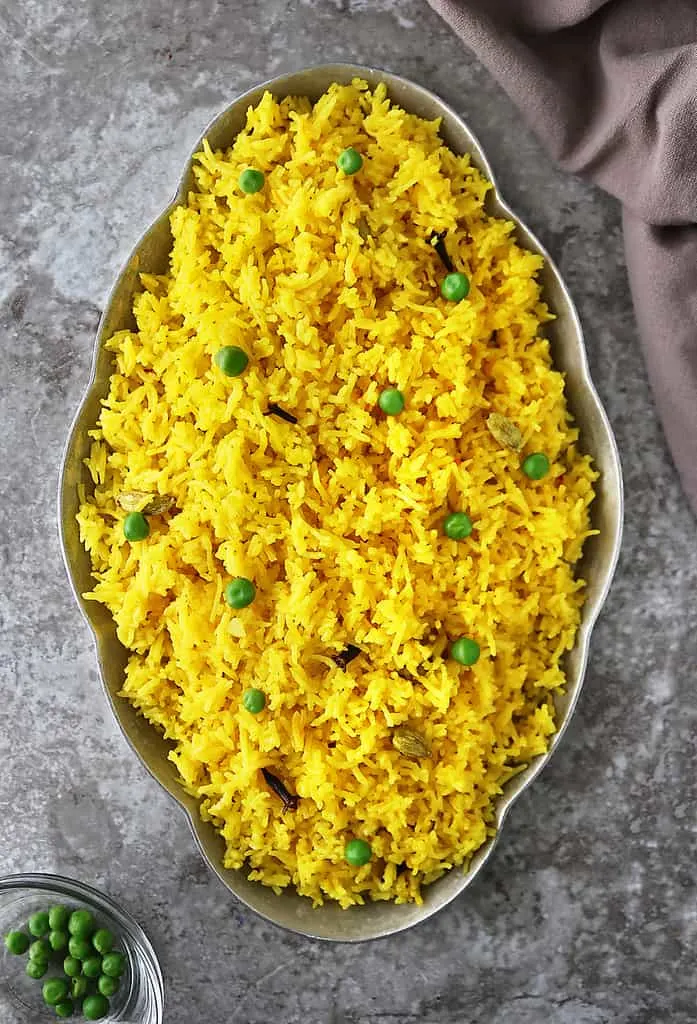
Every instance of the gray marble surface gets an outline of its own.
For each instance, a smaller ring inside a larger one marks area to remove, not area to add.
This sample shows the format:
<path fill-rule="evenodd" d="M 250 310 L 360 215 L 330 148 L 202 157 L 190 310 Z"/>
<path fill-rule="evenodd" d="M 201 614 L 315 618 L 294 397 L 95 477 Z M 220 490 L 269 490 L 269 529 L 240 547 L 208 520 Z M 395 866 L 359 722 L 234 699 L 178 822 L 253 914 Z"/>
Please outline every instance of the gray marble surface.
<path fill-rule="evenodd" d="M 655 416 L 636 335 L 623 263 L 619 213 L 613 201 L 555 170 L 523 125 L 509 101 L 421 0 L 115 0 L 4 0 L 0 5 L 0 210 L 0 579 L 0 821 L 0 872 L 53 869 L 107 888 L 148 926 L 168 980 L 166 1024 L 295 1024 L 647 1024 L 695 1021 L 695 837 L 697 605 L 697 535 Z M 55 513 L 57 474 L 64 437 L 87 377 L 93 335 L 111 279 L 141 230 L 166 202 L 190 148 L 205 123 L 237 93 L 271 74 L 332 58 L 386 66 L 434 89 L 467 118 L 490 154 L 504 194 L 558 259 L 584 319 L 592 370 L 618 437 L 627 487 L 626 538 L 618 576 L 595 636 L 586 687 L 574 721 L 552 765 L 514 808 L 496 854 L 468 892 L 433 920 L 403 936 L 358 947 L 331 947 L 281 933 L 239 907 L 202 865 L 183 816 L 130 753 L 101 697 L 90 636 L 71 598 L 60 558 Z"/>

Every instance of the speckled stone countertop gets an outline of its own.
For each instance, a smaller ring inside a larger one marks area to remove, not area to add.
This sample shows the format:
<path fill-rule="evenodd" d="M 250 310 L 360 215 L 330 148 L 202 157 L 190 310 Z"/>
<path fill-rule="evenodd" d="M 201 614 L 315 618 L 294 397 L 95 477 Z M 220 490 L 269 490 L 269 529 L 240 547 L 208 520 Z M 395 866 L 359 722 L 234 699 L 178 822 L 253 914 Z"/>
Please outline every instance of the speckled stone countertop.
<path fill-rule="evenodd" d="M 0 84 L 0 445 L 0 716 L 0 872 L 54 869 L 105 888 L 148 925 L 167 979 L 167 1024 L 542 1024 L 687 1024 L 697 1018 L 694 962 L 689 954 L 697 934 L 695 875 L 697 600 L 697 533 L 656 420 L 636 335 L 624 268 L 618 208 L 608 198 L 555 170 L 502 92 L 421 0 L 116 0 L 83 0 L 6 0 L 0 7 L 3 75 Z M 387 67 L 434 89 L 469 121 L 490 156 L 504 195 L 555 255 L 581 311 L 592 370 L 617 436 L 624 465 L 627 497 L 626 535 L 618 576 L 595 635 L 586 685 L 576 716 L 554 761 L 512 811 L 496 854 L 468 891 L 440 915 L 407 934 L 361 947 L 321 945 L 279 931 L 245 911 L 203 866 L 183 816 L 128 749 L 101 695 L 90 636 L 71 597 L 59 552 L 55 512 L 58 467 L 66 431 L 87 379 L 93 336 L 111 279 L 140 232 L 168 200 L 189 150 L 206 122 L 237 93 L 268 76 L 321 60 L 347 60 Z"/>

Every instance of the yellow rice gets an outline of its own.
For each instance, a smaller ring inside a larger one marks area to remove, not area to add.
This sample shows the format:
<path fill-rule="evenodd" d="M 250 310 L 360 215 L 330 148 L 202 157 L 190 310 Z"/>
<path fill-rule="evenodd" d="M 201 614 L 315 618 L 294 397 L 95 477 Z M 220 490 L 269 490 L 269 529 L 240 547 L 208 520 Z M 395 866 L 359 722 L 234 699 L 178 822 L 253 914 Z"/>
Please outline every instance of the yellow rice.
<path fill-rule="evenodd" d="M 550 319 L 536 276 L 543 261 L 515 244 L 513 224 L 484 212 L 489 184 L 472 165 L 443 146 L 437 126 L 408 114 L 358 80 L 348 87 L 333 86 L 317 102 L 264 96 L 230 150 L 214 153 L 205 142 L 195 164 L 196 189 L 171 216 L 173 243 L 169 273 L 145 276 L 133 304 L 137 328 L 111 338 L 115 367 L 87 459 L 95 489 L 83 501 L 78 519 L 97 581 L 90 597 L 108 606 L 130 658 L 122 693 L 167 739 L 183 783 L 226 839 L 225 863 L 276 889 L 291 885 L 318 904 L 328 897 L 346 906 L 369 899 L 421 900 L 421 888 L 453 865 L 463 865 L 492 832 L 496 797 L 520 766 L 545 750 L 555 729 L 553 697 L 565 684 L 561 657 L 575 642 L 584 584 L 573 572 L 588 530 L 594 469 L 581 453 L 541 325 Z M 150 536 L 140 543 L 126 543 L 117 495 L 130 489 L 173 495 L 177 507 L 152 519 Z M 438 293 L 444 272 L 428 236 L 445 229 L 450 256 L 472 281 L 468 299 L 449 304 Z M 392 729 L 405 724 L 427 738 L 432 756 L 409 761 L 392 746 Z M 485 424 L 492 410 L 509 417 L 524 434 L 521 454 L 497 444 Z M 218 371 L 212 356 L 223 345 L 239 345 L 251 356 L 247 372 L 233 379 Z M 224 585 L 238 575 L 256 581 L 255 603 L 237 612 L 223 601 Z M 477 638 L 482 654 L 468 669 L 447 658 L 447 643 L 461 634 Z M 459 544 L 442 535 L 442 517 L 459 508 L 468 512 L 476 530 Z M 375 413 L 378 394 L 389 385 L 404 391 L 407 409 L 397 418 Z M 261 767 L 272 769 L 300 799 L 288 812 L 262 779 Z M 344 844 L 355 835 L 372 843 L 372 861 L 359 869 L 345 862 Z M 520 472 L 521 457 L 538 450 L 552 462 L 549 475 L 536 483 Z M 349 145 L 363 153 L 364 168 L 351 178 L 337 171 L 336 156 Z M 244 196 L 236 181 L 249 165 L 266 173 L 264 189 Z M 266 692 L 267 708 L 256 717 L 242 708 L 241 695 L 251 685 Z M 330 658 L 350 642 L 363 651 L 343 672 Z M 273 400 L 298 417 L 297 426 L 264 414 Z"/>

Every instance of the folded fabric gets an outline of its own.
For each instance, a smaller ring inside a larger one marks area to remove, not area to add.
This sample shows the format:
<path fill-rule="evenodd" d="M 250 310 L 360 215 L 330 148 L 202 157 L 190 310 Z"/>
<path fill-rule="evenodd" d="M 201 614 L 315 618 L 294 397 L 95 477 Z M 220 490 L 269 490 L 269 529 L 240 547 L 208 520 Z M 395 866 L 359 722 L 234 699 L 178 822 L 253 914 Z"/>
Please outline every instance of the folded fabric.
<path fill-rule="evenodd" d="M 537 135 L 563 168 L 591 179 L 622 202 L 626 258 L 638 325 L 656 402 L 685 489 L 697 512 L 697 4 L 684 0 L 429 0 L 512 97 Z"/>

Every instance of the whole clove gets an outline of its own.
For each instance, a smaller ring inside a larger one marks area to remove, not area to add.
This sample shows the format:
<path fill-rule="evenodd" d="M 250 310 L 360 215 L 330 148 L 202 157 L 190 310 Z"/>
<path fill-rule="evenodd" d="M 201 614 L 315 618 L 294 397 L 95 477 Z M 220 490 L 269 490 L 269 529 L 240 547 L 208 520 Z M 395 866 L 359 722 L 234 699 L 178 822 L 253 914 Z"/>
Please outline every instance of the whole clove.
<path fill-rule="evenodd" d="M 429 244 L 431 244 L 438 254 L 447 271 L 450 273 L 454 272 L 455 268 L 446 248 L 445 241 L 447 230 L 439 233 L 434 233 L 429 239 Z"/>
<path fill-rule="evenodd" d="M 289 423 L 294 424 L 298 422 L 297 417 L 285 410 L 276 403 L 270 403 L 266 415 L 275 415 Z"/>
<path fill-rule="evenodd" d="M 282 781 L 268 769 L 264 767 L 261 770 L 264 778 L 267 784 L 278 797 L 282 800 L 285 810 L 289 809 L 293 810 L 297 809 L 299 796 L 290 793 L 290 792 Z"/>
<path fill-rule="evenodd" d="M 409 671 L 405 669 L 397 669 L 397 675 L 409 682 L 414 683 L 420 683 L 421 681 L 418 677 Z"/>
<path fill-rule="evenodd" d="M 362 653 L 360 648 L 353 644 L 348 644 L 344 650 L 332 656 L 332 659 L 340 669 L 345 670 L 348 664 L 355 658 Z"/>

